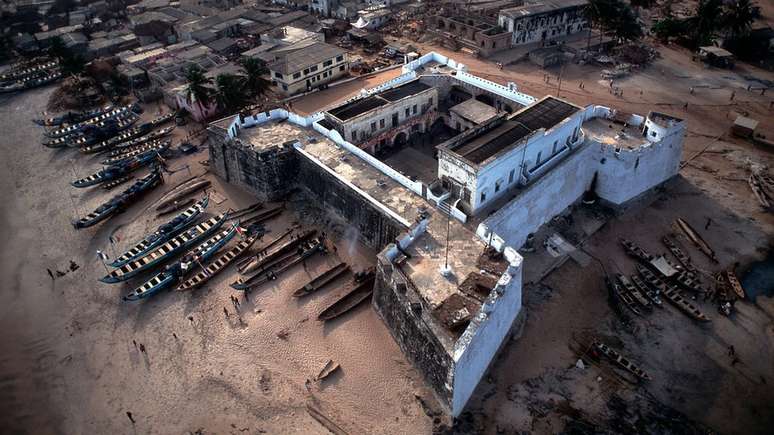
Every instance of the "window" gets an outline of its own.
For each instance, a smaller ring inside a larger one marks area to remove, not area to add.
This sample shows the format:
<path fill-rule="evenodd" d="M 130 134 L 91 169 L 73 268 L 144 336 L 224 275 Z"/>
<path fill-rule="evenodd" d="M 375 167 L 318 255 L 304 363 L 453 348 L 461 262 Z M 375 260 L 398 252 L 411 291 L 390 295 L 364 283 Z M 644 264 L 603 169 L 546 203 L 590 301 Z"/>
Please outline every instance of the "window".
<path fill-rule="evenodd" d="M 372 122 L 371 125 L 371 132 L 375 132 L 376 130 L 376 122 Z"/>
<path fill-rule="evenodd" d="M 429 106 L 432 106 L 433 104 L 433 98 L 431 97 L 428 101 Z"/>
<path fill-rule="evenodd" d="M 514 179 L 515 169 L 512 169 L 509 174 L 509 180 L 508 182 L 509 184 L 513 182 Z"/>
<path fill-rule="evenodd" d="M 308 68 L 303 70 L 303 74 L 306 75 L 310 73 L 308 72 L 310 72 Z"/>
<path fill-rule="evenodd" d="M 379 127 L 382 128 L 386 127 L 385 126 L 385 121 L 384 119 L 380 119 L 379 123 Z"/>
<path fill-rule="evenodd" d="M 486 201 L 486 193 L 482 191 L 480 195 L 480 202 L 482 203 Z"/>
<path fill-rule="evenodd" d="M 555 154 L 558 146 L 558 140 L 557 140 L 553 142 L 552 154 Z"/>
<path fill-rule="evenodd" d="M 310 67 L 310 72 L 313 72 L 318 70 L 318 66 L 317 65 L 313 65 L 315 66 Z"/>
<path fill-rule="evenodd" d="M 397 127 L 398 125 L 399 115 L 398 113 L 394 113 L 392 116 L 392 127 Z"/>
<path fill-rule="evenodd" d="M 340 55 L 336 57 L 336 61 L 339 62 L 343 61 L 343 55 Z"/>
<path fill-rule="evenodd" d="M 275 77 L 279 78 L 283 78 L 283 75 L 281 73 L 277 72 L 275 72 Z"/>
<path fill-rule="evenodd" d="M 301 74 L 302 73 L 294 73 L 292 77 L 295 79 L 296 79 L 300 78 Z"/>
<path fill-rule="evenodd" d="M 323 67 L 327 67 L 331 65 L 333 62 L 332 60 L 328 60 L 324 62 L 323 63 Z"/>
<path fill-rule="evenodd" d="M 286 91 L 288 90 L 288 88 L 286 84 L 282 84 L 282 89 Z"/>
<path fill-rule="evenodd" d="M 352 139 L 353 141 L 357 139 L 357 130 L 353 130 L 351 134 Z"/>
<path fill-rule="evenodd" d="M 415 105 L 417 104 L 413 105 L 412 109 L 412 113 L 415 114 L 417 113 L 417 105 Z"/>
<path fill-rule="evenodd" d="M 534 166 L 539 166 L 541 163 L 541 159 L 542 151 L 539 151 L 536 158 L 536 165 Z"/>
<path fill-rule="evenodd" d="M 499 192 L 501 187 L 502 181 L 503 180 L 497 180 L 495 184 L 495 193 Z"/>
<path fill-rule="evenodd" d="M 339 67 L 339 71 L 343 71 L 345 70 L 345 66 L 343 65 Z"/>
<path fill-rule="evenodd" d="M 410 115 L 410 108 L 406 108 L 405 111 L 405 117 L 409 117 Z"/>
<path fill-rule="evenodd" d="M 656 137 L 657 134 L 656 131 L 651 131 L 651 135 L 652 137 Z"/>

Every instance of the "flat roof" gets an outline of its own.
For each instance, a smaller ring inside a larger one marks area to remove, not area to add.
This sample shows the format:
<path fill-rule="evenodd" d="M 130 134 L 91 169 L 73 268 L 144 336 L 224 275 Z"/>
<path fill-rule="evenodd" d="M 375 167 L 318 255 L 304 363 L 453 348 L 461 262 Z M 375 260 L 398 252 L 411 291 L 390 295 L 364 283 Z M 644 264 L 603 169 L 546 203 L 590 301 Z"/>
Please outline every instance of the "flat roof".
<path fill-rule="evenodd" d="M 548 130 L 582 108 L 550 96 L 548 96 L 512 115 L 500 125 L 493 129 L 473 137 L 449 150 L 476 164 L 480 164 L 501 151 L 517 145 L 519 141 L 533 132 L 542 128 Z"/>
<path fill-rule="evenodd" d="M 506 16 L 517 19 L 529 16 L 550 13 L 566 9 L 582 7 L 588 4 L 588 0 L 543 0 L 539 2 L 530 3 L 515 7 L 502 9 L 500 13 Z"/>
<path fill-rule="evenodd" d="M 295 73 L 313 65 L 316 65 L 324 61 L 346 53 L 346 51 L 336 46 L 317 41 L 311 44 L 305 44 L 306 41 L 301 41 L 302 46 L 297 49 L 293 49 L 293 46 L 289 47 L 287 53 L 283 54 L 281 58 L 269 65 L 270 70 L 279 72 L 283 74 Z"/>
<path fill-rule="evenodd" d="M 327 111 L 330 114 L 343 121 L 348 120 L 374 109 L 419 93 L 432 88 L 432 87 L 416 79 L 411 81 L 380 92 L 369 96 L 344 103 Z"/>
<path fill-rule="evenodd" d="M 467 120 L 478 124 L 482 124 L 496 116 L 498 112 L 495 108 L 474 98 L 470 98 L 458 104 L 449 109 L 452 112 Z"/>

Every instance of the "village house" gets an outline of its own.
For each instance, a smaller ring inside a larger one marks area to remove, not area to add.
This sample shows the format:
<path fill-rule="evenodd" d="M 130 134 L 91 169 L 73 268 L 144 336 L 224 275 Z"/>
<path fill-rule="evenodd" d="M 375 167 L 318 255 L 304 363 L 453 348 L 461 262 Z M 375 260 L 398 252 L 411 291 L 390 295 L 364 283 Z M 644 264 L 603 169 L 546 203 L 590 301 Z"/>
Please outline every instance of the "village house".
<path fill-rule="evenodd" d="M 348 74 L 349 68 L 348 52 L 338 47 L 320 42 L 303 42 L 272 53 L 274 58 L 268 65 L 272 80 L 281 94 L 290 95 L 321 87 Z"/>
<path fill-rule="evenodd" d="M 512 34 L 512 46 L 524 44 L 537 43 L 544 44 L 549 41 L 583 31 L 588 28 L 588 21 L 585 14 L 585 10 L 588 4 L 588 0 L 537 0 L 528 2 L 523 5 L 511 8 L 501 9 L 498 18 L 498 25 Z"/>

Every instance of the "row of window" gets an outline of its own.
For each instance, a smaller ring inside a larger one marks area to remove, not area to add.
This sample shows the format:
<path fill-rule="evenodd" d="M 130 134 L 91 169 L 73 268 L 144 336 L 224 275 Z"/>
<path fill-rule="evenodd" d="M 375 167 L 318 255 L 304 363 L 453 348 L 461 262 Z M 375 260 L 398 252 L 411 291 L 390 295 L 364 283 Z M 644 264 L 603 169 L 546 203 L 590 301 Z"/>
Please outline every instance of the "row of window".
<path fill-rule="evenodd" d="M 415 104 L 411 107 L 405 108 L 405 118 L 407 118 L 418 113 L 418 106 L 419 105 Z M 392 114 L 392 128 L 397 127 L 399 122 L 399 115 L 397 112 Z M 370 133 L 374 134 L 377 130 L 377 122 L 373 121 L 370 125 Z M 385 128 L 386 123 L 384 117 L 378 121 L 380 130 Z M 358 130 L 352 130 L 351 134 L 352 140 L 357 140 L 358 134 Z M 365 131 L 361 131 L 360 136 L 361 140 L 364 140 L 366 135 Z M 429 104 L 432 105 L 433 98 L 429 98 Z"/>
<path fill-rule="evenodd" d="M 315 65 L 310 67 L 303 70 L 303 75 L 307 75 L 314 72 L 318 71 L 318 67 L 319 66 Z M 333 64 L 333 60 L 331 59 L 323 62 L 323 68 L 327 67 Z M 297 72 L 291 76 L 295 79 L 301 78 L 302 72 Z M 344 57 L 343 55 L 336 56 L 336 62 L 340 62 L 343 61 Z M 284 78 L 282 73 L 275 72 L 275 77 L 280 79 Z M 342 65 L 338 70 L 342 71 L 346 68 Z"/>

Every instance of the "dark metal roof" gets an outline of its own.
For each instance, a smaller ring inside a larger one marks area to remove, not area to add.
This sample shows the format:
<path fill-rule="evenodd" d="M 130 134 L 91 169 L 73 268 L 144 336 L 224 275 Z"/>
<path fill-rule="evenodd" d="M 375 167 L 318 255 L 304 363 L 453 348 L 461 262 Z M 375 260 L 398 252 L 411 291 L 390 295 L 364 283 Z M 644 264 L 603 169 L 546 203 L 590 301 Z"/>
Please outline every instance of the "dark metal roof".
<path fill-rule="evenodd" d="M 425 90 L 430 88 L 430 86 L 418 80 L 414 80 L 405 84 L 389 89 L 378 94 L 381 97 L 393 102 L 399 100 L 408 96 L 417 94 Z"/>
<path fill-rule="evenodd" d="M 581 109 L 573 105 L 552 97 L 548 97 L 511 116 L 510 119 L 520 122 L 528 128 L 534 130 L 542 128 L 549 129 L 562 121 L 569 116 Z"/>
<path fill-rule="evenodd" d="M 327 111 L 327 112 L 343 121 L 347 120 L 374 109 L 409 96 L 414 95 L 431 88 L 431 86 L 424 84 L 417 79 L 364 98 L 351 101 Z"/>
<path fill-rule="evenodd" d="M 355 100 L 330 110 L 329 113 L 343 121 L 345 121 L 368 111 L 387 104 L 385 100 L 374 95 L 364 98 Z"/>
<path fill-rule="evenodd" d="M 543 128 L 547 130 L 553 127 L 571 115 L 577 112 L 581 108 L 552 97 L 546 97 L 510 117 L 499 126 L 480 135 L 476 136 L 465 142 L 452 151 L 464 158 L 474 163 L 479 164 L 503 150 L 517 145 L 519 141 L 534 131 Z"/>

